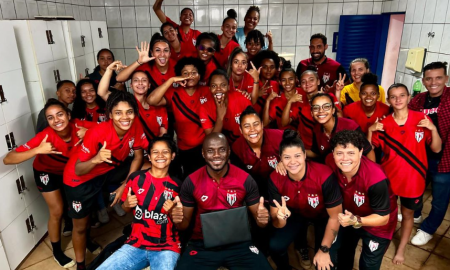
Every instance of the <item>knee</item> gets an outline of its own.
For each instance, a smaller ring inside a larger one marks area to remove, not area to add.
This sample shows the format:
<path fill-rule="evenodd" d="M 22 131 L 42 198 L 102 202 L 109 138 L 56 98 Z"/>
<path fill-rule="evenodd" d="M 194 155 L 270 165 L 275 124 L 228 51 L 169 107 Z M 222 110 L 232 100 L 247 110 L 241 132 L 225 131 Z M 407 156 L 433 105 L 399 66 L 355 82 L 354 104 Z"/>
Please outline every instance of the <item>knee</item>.
<path fill-rule="evenodd" d="M 280 239 L 272 238 L 271 237 L 269 244 L 269 248 L 271 253 L 279 254 L 283 254 L 286 253 L 289 245 L 289 243 L 287 244 L 281 241 L 278 240 Z"/>
<path fill-rule="evenodd" d="M 73 232 L 79 234 L 86 234 L 87 229 L 87 225 L 85 224 L 77 224 L 75 221 L 73 224 Z"/>
<path fill-rule="evenodd" d="M 414 211 L 409 209 L 406 209 L 402 210 L 402 219 L 408 219 L 406 220 L 413 219 L 414 215 Z"/>
<path fill-rule="evenodd" d="M 50 208 L 50 218 L 55 219 L 61 220 L 63 213 L 63 207 L 62 205 L 58 205 Z"/>

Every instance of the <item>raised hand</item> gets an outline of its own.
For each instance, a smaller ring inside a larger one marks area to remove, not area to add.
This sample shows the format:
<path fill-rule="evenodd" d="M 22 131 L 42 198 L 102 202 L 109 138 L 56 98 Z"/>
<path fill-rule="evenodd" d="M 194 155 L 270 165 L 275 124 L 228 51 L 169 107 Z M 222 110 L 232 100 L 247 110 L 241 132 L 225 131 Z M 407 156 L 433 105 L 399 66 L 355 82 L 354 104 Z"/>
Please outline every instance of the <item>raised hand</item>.
<path fill-rule="evenodd" d="M 150 47 L 150 43 L 148 43 L 145 41 L 146 42 L 141 42 L 141 48 L 139 49 L 137 45 L 136 48 L 136 49 L 138 53 L 138 62 L 141 64 L 146 63 L 155 59 L 155 57 L 150 57 L 149 55 Z"/>
<path fill-rule="evenodd" d="M 172 77 L 172 79 L 174 83 L 178 83 L 180 85 L 184 87 L 186 87 L 187 81 L 188 80 L 195 78 L 191 75 L 187 76 L 189 77 L 178 76 L 176 77 Z"/>
<path fill-rule="evenodd" d="M 419 122 L 417 126 L 419 127 L 423 127 L 429 129 L 431 131 L 436 130 L 436 127 L 430 119 L 429 119 L 425 114 L 424 119 L 423 119 Z"/>
<path fill-rule="evenodd" d="M 214 96 L 214 100 L 216 105 L 217 119 L 224 119 L 225 116 L 227 111 L 228 101 L 228 96 L 225 94 L 223 94 L 223 98 L 221 102 L 218 101 L 215 95 Z"/>
<path fill-rule="evenodd" d="M 173 202 L 170 198 L 169 200 L 166 200 L 163 205 L 163 209 L 167 212 L 169 212 L 175 205 L 174 200 Z"/>
<path fill-rule="evenodd" d="M 273 88 L 272 87 L 269 82 L 268 80 L 267 80 L 259 90 L 258 96 L 260 97 L 264 96 L 268 94 L 269 89 Z M 270 84 L 268 85 L 267 85 L 268 83 Z"/>
<path fill-rule="evenodd" d="M 113 62 L 107 67 L 107 70 L 115 71 L 118 72 L 127 67 L 123 65 L 121 61 L 118 60 Z"/>
<path fill-rule="evenodd" d="M 275 92 L 273 90 L 267 98 L 266 102 L 269 102 L 278 97 L 278 94 Z"/>
<path fill-rule="evenodd" d="M 293 95 L 292 95 L 288 101 L 288 102 L 292 103 L 299 102 L 303 103 L 302 95 L 297 93 Z"/>
<path fill-rule="evenodd" d="M 38 154 L 62 154 L 62 152 L 59 152 L 53 147 L 52 143 L 48 142 L 47 143 L 48 134 L 47 134 L 40 144 L 36 149 Z"/>
<path fill-rule="evenodd" d="M 131 192 L 131 187 L 129 187 L 128 191 L 127 198 L 124 203 L 125 207 L 129 208 L 133 208 L 136 207 L 138 202 L 137 197 L 136 195 L 132 195 Z"/>
<path fill-rule="evenodd" d="M 235 91 L 240 93 L 249 100 L 251 100 L 251 96 L 249 92 L 248 94 L 248 92 L 244 90 L 236 89 Z"/>
<path fill-rule="evenodd" d="M 257 220 L 256 220 L 259 224 L 264 225 L 264 226 L 268 224 L 269 217 L 269 213 L 267 209 L 264 205 L 264 199 L 261 195 L 257 211 Z"/>
<path fill-rule="evenodd" d="M 276 167 L 276 172 L 280 174 L 281 175 L 285 176 L 287 173 L 287 171 L 283 163 L 282 162 L 278 162 L 277 166 Z"/>
<path fill-rule="evenodd" d="M 342 75 L 343 74 L 339 73 L 339 79 L 336 83 L 336 92 L 339 92 L 344 88 L 345 84 L 346 75 L 345 73 L 342 77 Z"/>
<path fill-rule="evenodd" d="M 269 40 L 267 41 L 272 42 L 273 35 L 270 29 L 266 34 L 265 37 Z"/>
<path fill-rule="evenodd" d="M 104 141 L 104 144 L 97 154 L 93 160 L 93 163 L 98 164 L 105 162 L 112 163 L 111 159 L 110 161 L 111 155 L 111 150 L 107 149 L 106 148 L 106 141 Z"/>
<path fill-rule="evenodd" d="M 172 208 L 171 212 L 172 220 L 174 224 L 181 224 L 184 218 L 183 210 L 183 206 L 178 196 L 176 196 L 174 202 L 175 203 L 176 203 L 175 207 Z"/>
<path fill-rule="evenodd" d="M 75 125 L 75 126 L 78 130 L 76 134 L 77 134 L 77 137 L 81 140 L 83 140 L 84 137 L 86 132 L 88 129 L 83 127 L 81 127 L 76 124 Z"/>
<path fill-rule="evenodd" d="M 375 131 L 384 131 L 384 127 L 383 123 L 381 123 L 379 122 L 379 118 L 377 118 L 375 122 L 369 127 L 368 131 L 374 132 Z"/>
<path fill-rule="evenodd" d="M 286 202 L 284 197 L 281 197 L 282 201 L 282 202 L 281 206 L 275 199 L 273 201 L 276 206 L 277 210 L 277 217 L 279 221 L 285 221 L 289 216 L 290 218 L 291 213 L 288 209 L 286 205 Z"/>
<path fill-rule="evenodd" d="M 258 69 L 257 70 L 253 63 L 251 60 L 250 63 L 252 67 L 253 68 L 249 71 L 246 70 L 245 72 L 249 73 L 251 75 L 255 82 L 258 82 L 259 80 L 259 78 L 261 67 Z"/>

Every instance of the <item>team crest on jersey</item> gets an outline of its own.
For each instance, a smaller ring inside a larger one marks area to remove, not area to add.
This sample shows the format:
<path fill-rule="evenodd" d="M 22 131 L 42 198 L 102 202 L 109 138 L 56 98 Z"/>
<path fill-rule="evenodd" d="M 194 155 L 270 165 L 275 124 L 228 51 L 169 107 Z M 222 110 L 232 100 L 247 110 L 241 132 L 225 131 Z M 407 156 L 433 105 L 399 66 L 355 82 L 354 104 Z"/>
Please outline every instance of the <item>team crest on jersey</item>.
<path fill-rule="evenodd" d="M 135 139 L 134 138 L 133 136 L 129 141 L 129 148 L 131 149 L 133 147 Z"/>
<path fill-rule="evenodd" d="M 193 38 L 192 41 L 193 45 L 196 46 L 196 39 Z"/>
<path fill-rule="evenodd" d="M 258 254 L 259 254 L 259 251 L 257 247 L 255 246 L 250 246 L 249 248 L 253 253 Z"/>
<path fill-rule="evenodd" d="M 424 135 L 424 131 L 423 130 L 419 130 L 415 132 L 415 137 L 418 143 L 423 139 Z"/>
<path fill-rule="evenodd" d="M 251 165 L 247 165 L 247 169 L 250 170 L 254 167 Z"/>
<path fill-rule="evenodd" d="M 283 198 L 284 198 L 286 202 L 290 200 L 291 199 L 287 196 L 283 196 Z"/>
<path fill-rule="evenodd" d="M 319 199 L 318 194 L 308 194 L 308 203 L 311 207 L 316 208 L 319 204 Z"/>
<path fill-rule="evenodd" d="M 322 151 L 324 150 L 324 146 L 322 144 L 321 147 L 320 147 Z"/>
<path fill-rule="evenodd" d="M 364 193 L 363 193 L 356 191 L 355 190 L 354 196 L 354 200 L 355 204 L 359 207 L 364 204 L 365 200 L 365 197 Z"/>
<path fill-rule="evenodd" d="M 268 158 L 268 162 L 269 166 L 270 166 L 275 169 L 277 166 L 278 162 L 276 156 L 269 156 Z"/>
<path fill-rule="evenodd" d="M 204 195 L 201 197 L 202 202 L 205 202 L 208 198 L 208 196 Z"/>
<path fill-rule="evenodd" d="M 47 185 L 49 181 L 49 177 L 48 174 L 42 174 L 41 176 L 40 174 L 40 179 L 43 184 L 46 185 Z"/>
<path fill-rule="evenodd" d="M 323 74 L 323 75 L 322 79 L 324 83 L 327 83 L 330 79 L 330 73 L 326 72 Z"/>
<path fill-rule="evenodd" d="M 235 120 L 238 125 L 240 125 L 240 113 L 235 115 Z"/>
<path fill-rule="evenodd" d="M 104 114 L 100 115 L 99 115 L 98 119 L 98 123 L 100 123 L 106 121 L 107 119 L 106 120 L 106 115 L 102 115 Z"/>
<path fill-rule="evenodd" d="M 237 194 L 236 190 L 227 190 L 227 200 L 231 207 L 236 202 L 237 198 Z"/>
<path fill-rule="evenodd" d="M 162 117 L 158 116 L 157 115 L 156 119 L 159 126 L 163 125 L 162 124 Z"/>
<path fill-rule="evenodd" d="M 166 188 L 163 193 L 163 195 L 166 201 L 167 200 L 171 200 L 173 197 L 173 190 L 169 189 L 167 190 Z"/>
<path fill-rule="evenodd" d="M 82 208 L 82 206 L 81 202 L 75 201 L 73 201 L 72 205 L 74 210 L 78 213 Z"/>
<path fill-rule="evenodd" d="M 378 249 L 379 245 L 380 244 L 372 240 L 370 240 L 369 244 L 369 248 L 371 251 L 372 252 L 376 251 Z"/>
<path fill-rule="evenodd" d="M 200 104 L 203 104 L 207 102 L 208 100 L 208 98 L 203 96 L 204 97 L 200 97 Z"/>

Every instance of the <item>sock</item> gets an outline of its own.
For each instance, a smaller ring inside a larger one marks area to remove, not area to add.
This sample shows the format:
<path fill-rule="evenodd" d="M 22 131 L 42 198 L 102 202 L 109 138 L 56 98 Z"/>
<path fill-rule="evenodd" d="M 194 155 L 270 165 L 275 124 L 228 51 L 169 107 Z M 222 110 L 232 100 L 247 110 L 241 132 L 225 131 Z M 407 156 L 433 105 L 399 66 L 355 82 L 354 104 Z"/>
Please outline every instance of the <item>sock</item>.
<path fill-rule="evenodd" d="M 59 242 L 51 242 L 52 247 L 53 251 L 53 255 L 54 257 L 58 262 L 61 266 L 64 266 L 72 261 L 72 259 L 66 256 L 64 253 L 61 248 L 61 241 L 57 241 Z"/>
<path fill-rule="evenodd" d="M 85 270 L 86 269 L 85 262 L 85 261 L 81 262 L 77 262 L 77 270 Z"/>

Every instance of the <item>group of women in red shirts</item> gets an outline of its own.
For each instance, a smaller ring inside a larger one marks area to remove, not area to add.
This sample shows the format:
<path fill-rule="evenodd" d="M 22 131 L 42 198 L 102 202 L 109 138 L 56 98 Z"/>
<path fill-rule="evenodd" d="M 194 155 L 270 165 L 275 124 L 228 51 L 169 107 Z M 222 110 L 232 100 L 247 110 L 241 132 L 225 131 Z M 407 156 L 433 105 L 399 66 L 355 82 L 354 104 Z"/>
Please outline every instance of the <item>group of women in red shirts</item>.
<path fill-rule="evenodd" d="M 222 34 L 202 33 L 191 28 L 194 14 L 190 8 L 182 9 L 179 26 L 161 11 L 162 0 L 157 0 L 153 9 L 162 23 L 161 32 L 154 35 L 149 43 L 143 42 L 137 48 L 137 60 L 125 67 L 107 48 L 99 53 L 99 67 L 95 79 L 81 79 L 76 86 L 76 96 L 71 113 L 64 103 L 51 98 L 45 105 L 44 112 L 48 126 L 27 143 L 10 152 L 4 159 L 4 164 L 16 164 L 34 157 L 35 180 L 50 209 L 49 231 L 55 259 L 62 267 L 72 267 L 75 263 L 61 251 L 60 232 L 62 212 L 67 208 L 73 221 L 72 237 L 78 269 L 84 269 L 85 250 L 96 251 L 98 246 L 89 239 L 89 216 L 104 185 L 117 175 L 124 175 L 113 194 L 112 205 L 122 201 L 124 211 L 134 211 L 135 221 L 141 227 L 129 244 L 139 249 L 154 251 L 166 250 L 161 243 L 162 232 L 173 234 L 167 249 L 176 254 L 169 259 L 177 261 L 180 252 L 178 235 L 172 228 L 156 229 L 159 236 L 154 239 L 155 227 L 172 226 L 169 213 L 180 185 L 169 177 L 186 177 L 203 166 L 202 145 L 206 135 L 212 132 L 224 133 L 232 150 L 231 161 L 254 177 L 270 211 L 273 227 L 262 237 L 267 239 L 268 252 L 279 269 L 291 269 L 286 249 L 293 240 L 301 256 L 302 265 L 310 265 L 306 243 L 308 223 L 315 224 L 315 245 L 313 262 L 318 269 L 352 269 L 355 251 L 359 238 L 364 242 L 359 264 L 361 269 L 378 269 L 395 230 L 397 218 L 397 196 L 401 198 L 402 238 L 393 262 L 404 262 L 404 251 L 412 229 L 412 213 L 421 206 L 427 168 L 426 147 L 437 153 L 441 150 L 441 139 L 432 121 L 422 113 L 408 110 L 409 91 L 405 85 L 395 83 L 387 91 L 389 106 L 379 101 L 380 91 L 376 76 L 367 69 L 359 85 L 359 102 L 342 104 L 339 97 L 344 87 L 345 76 L 336 82 L 336 96 L 319 89 L 320 81 L 316 69 L 307 69 L 298 79 L 289 62 L 283 63 L 277 53 L 269 49 L 263 50 L 264 36 L 254 30 L 247 32 L 246 53 L 234 37 L 237 31 L 236 13 L 231 9 L 223 21 Z M 165 215 L 163 220 L 151 217 L 153 223 L 141 223 L 141 219 L 157 208 Z M 127 80 L 133 94 L 120 90 Z M 259 9 L 251 7 L 246 17 L 256 13 L 259 22 Z M 163 197 L 157 206 L 146 201 Z M 374 148 L 381 149 L 376 156 Z"/>

